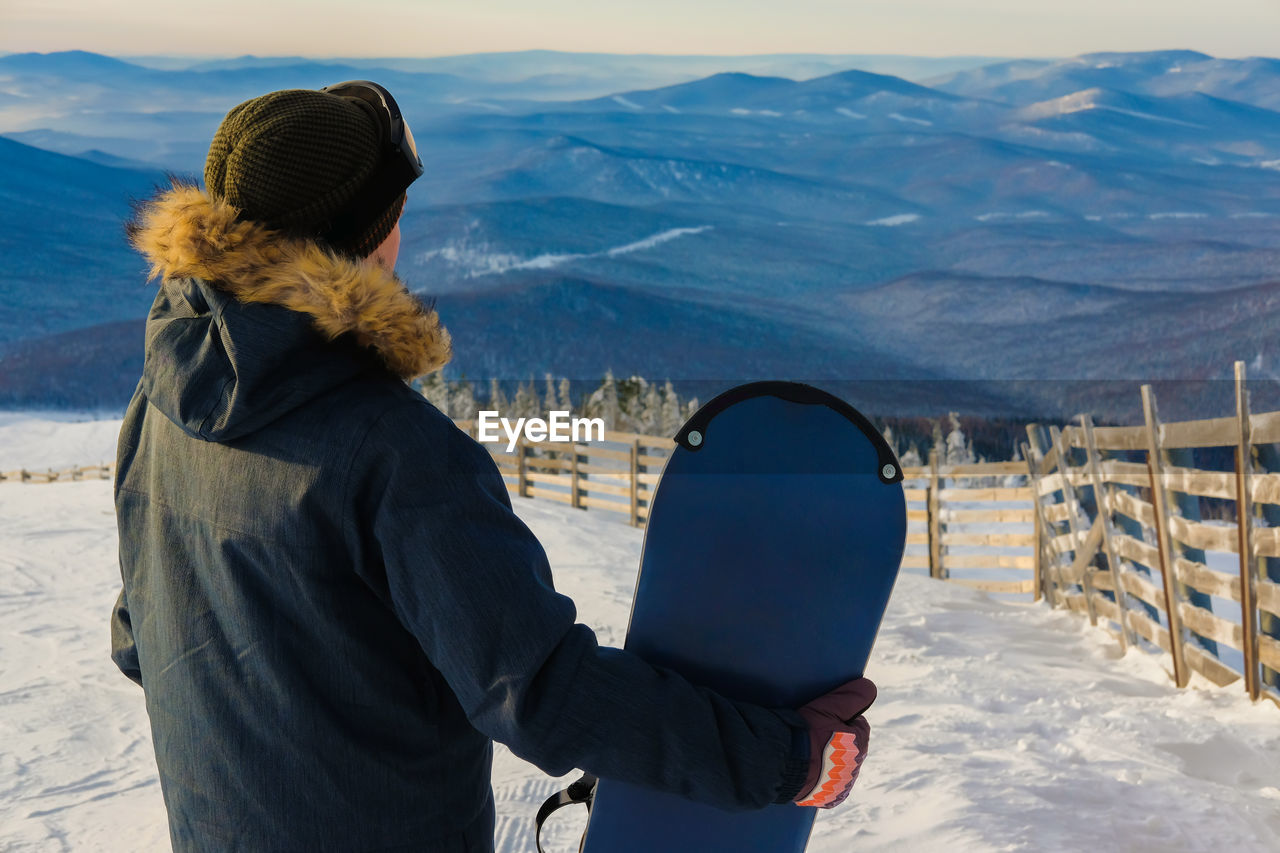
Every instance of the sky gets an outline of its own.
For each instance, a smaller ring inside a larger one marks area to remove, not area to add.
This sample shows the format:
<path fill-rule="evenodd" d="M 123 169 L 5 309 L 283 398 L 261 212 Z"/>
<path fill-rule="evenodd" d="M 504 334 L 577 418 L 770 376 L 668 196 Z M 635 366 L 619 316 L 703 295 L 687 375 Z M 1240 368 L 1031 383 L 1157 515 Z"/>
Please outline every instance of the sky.
<path fill-rule="evenodd" d="M 0 53 L 80 49 L 115 55 L 297 55 L 315 57 L 418 57 L 539 48 L 583 52 L 689 54 L 830 53 L 1065 57 L 1092 51 L 1188 48 L 1223 57 L 1280 54 L 1280 0 L 882 0 L 874 3 L 843 0 L 503 0 L 331 0 L 221 0 L 201 3 L 149 0 L 0 0 Z"/>

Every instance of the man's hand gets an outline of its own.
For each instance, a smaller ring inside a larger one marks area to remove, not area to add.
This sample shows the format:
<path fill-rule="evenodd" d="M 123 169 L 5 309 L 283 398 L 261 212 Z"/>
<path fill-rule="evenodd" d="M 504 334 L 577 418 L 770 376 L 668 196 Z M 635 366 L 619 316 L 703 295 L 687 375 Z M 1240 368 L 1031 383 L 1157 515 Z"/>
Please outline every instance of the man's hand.
<path fill-rule="evenodd" d="M 810 751 L 809 773 L 795 801 L 800 805 L 831 809 L 845 800 L 852 788 L 868 750 L 870 726 L 862 714 L 876 699 L 877 689 L 869 679 L 860 678 L 846 684 L 798 709 L 798 713 L 809 723 Z"/>

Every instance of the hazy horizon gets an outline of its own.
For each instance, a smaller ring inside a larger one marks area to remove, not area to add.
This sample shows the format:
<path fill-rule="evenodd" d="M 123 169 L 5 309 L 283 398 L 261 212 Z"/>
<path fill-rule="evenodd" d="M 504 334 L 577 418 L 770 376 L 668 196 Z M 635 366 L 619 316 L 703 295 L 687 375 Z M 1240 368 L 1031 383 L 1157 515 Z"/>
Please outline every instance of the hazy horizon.
<path fill-rule="evenodd" d="M 1071 56 L 1092 52 L 1189 49 L 1228 59 L 1274 53 L 1274 33 L 1280 30 L 1280 5 L 1262 0 L 1220 0 L 1207 17 L 1202 3 L 1191 0 L 1135 0 L 1121 5 L 1107 0 L 1079 0 L 1071 5 L 1039 4 L 1033 9 L 1020 0 L 977 0 L 963 5 L 947 0 L 909 0 L 860 8 L 830 0 L 792 0 L 785 5 L 755 0 L 707 0 L 694 6 L 680 0 L 652 0 L 642 8 L 565 0 L 547 0 L 535 5 L 509 0 L 493 0 L 481 7 L 456 0 L 439 0 L 428 7 L 410 0 L 370 0 L 353 16 L 347 3 L 313 0 L 300 15 L 298 3 L 272 6 L 238 0 L 187 8 L 176 17 L 170 4 L 144 0 L 113 8 L 81 0 L 9 0 L 0 16 L 0 52 L 80 50 L 123 56 L 262 56 L 419 58 L 539 50 L 616 54 L 730 56 L 789 54 L 945 56 Z"/>

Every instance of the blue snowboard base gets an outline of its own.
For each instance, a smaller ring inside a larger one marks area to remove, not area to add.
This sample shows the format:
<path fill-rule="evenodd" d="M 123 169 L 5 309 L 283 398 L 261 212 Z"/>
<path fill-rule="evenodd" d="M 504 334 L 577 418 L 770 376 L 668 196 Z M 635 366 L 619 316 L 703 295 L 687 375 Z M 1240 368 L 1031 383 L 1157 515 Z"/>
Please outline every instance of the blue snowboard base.
<path fill-rule="evenodd" d="M 681 428 L 651 504 L 635 598 L 625 647 L 653 664 L 668 667 L 731 698 L 772 707 L 797 707 L 862 674 L 901 562 L 907 528 L 901 469 L 891 449 L 866 418 L 840 399 L 803 383 L 763 382 L 737 387 L 711 400 Z M 586 853 L 803 853 L 817 810 L 788 804 L 747 812 L 730 812 L 612 780 L 600 779 L 585 838 Z"/>

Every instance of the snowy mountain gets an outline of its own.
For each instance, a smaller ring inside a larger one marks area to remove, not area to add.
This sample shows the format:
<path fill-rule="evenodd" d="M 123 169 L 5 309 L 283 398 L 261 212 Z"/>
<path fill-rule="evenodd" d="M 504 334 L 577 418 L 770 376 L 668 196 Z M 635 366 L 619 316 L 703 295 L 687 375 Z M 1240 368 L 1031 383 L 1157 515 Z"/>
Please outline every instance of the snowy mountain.
<path fill-rule="evenodd" d="M 135 345 L 127 321 L 142 317 L 152 292 L 119 233 L 129 198 L 147 194 L 162 167 L 198 176 L 212 128 L 237 100 L 282 85 L 319 86 L 338 77 L 372 76 L 393 85 L 414 127 L 428 170 L 409 192 L 399 270 L 410 287 L 452 305 L 472 341 L 501 351 L 458 351 L 458 370 L 525 377 L 524 359 L 597 380 L 608 367 L 679 380 L 704 362 L 725 381 L 770 375 L 858 377 L 895 367 L 903 377 L 998 382 L 1036 375 L 1075 380 L 1114 378 L 1114 363 L 1169 376 L 1225 372 L 1234 359 L 1253 360 L 1278 318 L 1271 300 L 1280 252 L 1280 114 L 1266 101 L 1280 63 L 1171 51 L 993 63 L 921 82 L 863 69 L 825 68 L 809 77 L 762 73 L 764 67 L 806 58 L 759 57 L 753 73 L 723 70 L 669 84 L 661 75 L 711 60 L 637 59 L 634 73 L 649 82 L 582 99 L 547 101 L 513 96 L 528 68 L 547 76 L 629 74 L 625 58 L 553 54 L 462 57 L 444 61 L 267 61 L 252 57 L 168 70 L 81 53 L 0 57 L 0 125 L 12 131 L 0 143 L 16 168 L 0 174 L 0 206 L 13 273 L 1 283 L 0 396 L 10 406 L 34 401 L 30 391 L 119 394 L 132 380 L 105 376 Z M 964 392 L 994 409 L 1026 396 L 996 385 Z M 520 313 L 518 333 L 498 335 L 504 311 Z M 47 384 L 12 373 L 51 370 Z M 100 312 L 83 310 L 100 293 L 110 294 Z M 90 359 L 73 366 L 58 351 Z M 564 355 L 571 340 L 587 355 Z"/>
<path fill-rule="evenodd" d="M 1197 92 L 1268 109 L 1280 109 L 1280 61 L 1272 58 L 1221 59 L 1193 51 L 1168 51 L 1092 53 L 1055 61 L 1016 60 L 947 74 L 924 81 L 928 86 L 957 95 L 988 98 L 1018 106 L 1065 96 L 1086 89 L 1099 88 L 1165 97 Z"/>
<path fill-rule="evenodd" d="M 0 253 L 5 259 L 0 292 L 0 354 L 6 342 L 145 314 L 154 296 L 142 285 L 146 267 L 124 243 L 123 225 L 130 212 L 129 199 L 144 197 L 165 180 L 160 172 L 117 168 L 56 154 L 0 137 L 0 158 L 6 165 L 0 172 Z"/>

